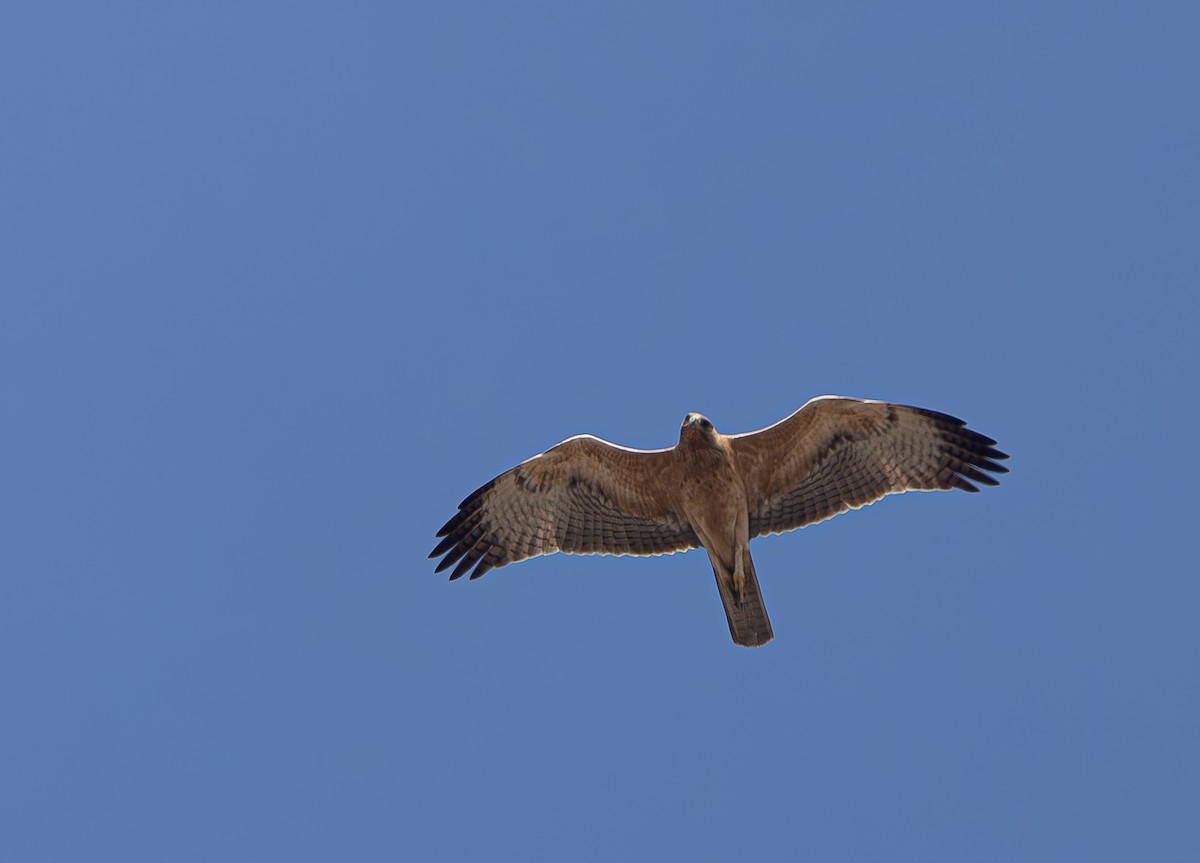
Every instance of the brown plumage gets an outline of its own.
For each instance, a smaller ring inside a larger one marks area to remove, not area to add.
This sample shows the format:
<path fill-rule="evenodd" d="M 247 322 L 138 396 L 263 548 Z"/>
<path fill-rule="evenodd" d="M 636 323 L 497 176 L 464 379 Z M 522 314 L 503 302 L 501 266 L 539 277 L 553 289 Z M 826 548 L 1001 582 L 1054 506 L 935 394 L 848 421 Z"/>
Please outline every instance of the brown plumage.
<path fill-rule="evenodd" d="M 786 419 L 756 432 L 724 436 L 698 413 L 686 416 L 676 447 L 659 450 L 631 450 L 588 435 L 574 437 L 500 475 L 470 495 L 437 534 L 442 539 L 429 557 L 442 557 L 436 572 L 455 566 L 450 578 L 479 577 L 492 568 L 557 551 L 573 554 L 660 555 L 703 546 L 712 565 L 734 643 L 759 647 L 773 637 L 748 546 L 751 539 L 804 527 L 903 491 L 959 490 L 978 492 L 976 484 L 997 485 L 992 475 L 1007 472 L 993 440 L 971 430 L 960 419 L 921 408 L 826 395 L 812 400 Z"/>

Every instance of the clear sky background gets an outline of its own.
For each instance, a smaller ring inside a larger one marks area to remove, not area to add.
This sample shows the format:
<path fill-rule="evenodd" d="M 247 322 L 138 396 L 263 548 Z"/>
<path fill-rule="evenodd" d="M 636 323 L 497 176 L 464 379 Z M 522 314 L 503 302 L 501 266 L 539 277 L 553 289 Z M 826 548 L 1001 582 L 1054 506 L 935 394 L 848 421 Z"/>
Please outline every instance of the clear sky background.
<path fill-rule="evenodd" d="M 0 30 L 0 406 L 4 455 L 0 486 L 0 858 L 13 861 L 814 859 L 947 861 L 1200 860 L 1200 582 L 1195 554 L 1200 162 L 1198 14 L 1193 3 L 26 3 L 6 10 Z M 701 410 L 727 433 L 764 427 L 822 392 L 914 403 L 962 416 L 1013 455 L 1005 483 L 981 494 L 908 495 L 753 547 L 777 640 L 756 652 L 731 645 L 710 568 L 701 551 L 660 559 L 545 557 L 452 585 L 426 559 L 437 529 L 478 484 L 570 435 L 587 431 L 634 447 L 672 446 L 684 413 Z"/>

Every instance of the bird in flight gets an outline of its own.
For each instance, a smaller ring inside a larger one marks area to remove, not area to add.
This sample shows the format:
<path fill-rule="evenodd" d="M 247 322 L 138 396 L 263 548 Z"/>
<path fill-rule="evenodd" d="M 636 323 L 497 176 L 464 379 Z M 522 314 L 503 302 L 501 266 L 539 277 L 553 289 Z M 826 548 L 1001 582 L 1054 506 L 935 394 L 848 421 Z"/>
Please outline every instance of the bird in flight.
<path fill-rule="evenodd" d="M 454 566 L 451 581 L 469 572 L 472 580 L 495 568 L 544 554 L 662 555 L 703 546 L 712 566 L 733 641 L 741 646 L 761 646 L 774 638 L 748 545 L 752 539 L 812 525 L 895 493 L 957 489 L 977 493 L 977 484 L 998 485 L 993 475 L 1008 472 L 994 440 L 965 427 L 964 420 L 923 408 L 837 396 L 820 396 L 781 421 L 755 432 L 721 435 L 706 417 L 692 412 L 684 418 L 676 446 L 657 450 L 632 449 L 589 435 L 574 436 L 502 474 L 470 494 L 436 536 L 442 539 L 429 556 L 439 558 L 437 573 Z"/>

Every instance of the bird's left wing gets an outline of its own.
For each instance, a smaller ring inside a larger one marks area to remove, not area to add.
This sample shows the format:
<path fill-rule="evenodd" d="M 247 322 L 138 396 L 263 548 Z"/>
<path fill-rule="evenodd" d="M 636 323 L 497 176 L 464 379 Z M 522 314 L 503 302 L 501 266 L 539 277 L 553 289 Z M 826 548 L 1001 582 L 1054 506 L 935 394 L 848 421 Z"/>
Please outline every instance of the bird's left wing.
<path fill-rule="evenodd" d="M 826 396 L 812 399 L 792 415 L 765 429 L 729 438 L 748 493 L 751 537 L 780 533 L 828 519 L 846 511 L 873 503 L 886 495 L 913 490 L 928 491 L 958 489 L 977 493 L 976 483 L 996 486 L 997 480 L 988 474 L 1008 472 L 999 462 L 1008 456 L 995 448 L 995 441 L 968 428 L 958 418 L 921 408 L 841 397 Z"/>
<path fill-rule="evenodd" d="M 670 450 L 639 450 L 622 447 L 586 434 L 570 439 L 500 475 L 471 494 L 459 506 L 459 511 L 436 534 L 443 538 L 429 557 L 444 556 L 435 569 L 440 572 L 457 563 L 450 579 L 457 579 L 474 567 L 471 578 L 476 579 L 492 568 L 557 551 L 575 554 L 658 555 L 699 547 L 701 543 L 689 524 L 676 513 L 672 501 L 672 476 L 675 466 Z"/>

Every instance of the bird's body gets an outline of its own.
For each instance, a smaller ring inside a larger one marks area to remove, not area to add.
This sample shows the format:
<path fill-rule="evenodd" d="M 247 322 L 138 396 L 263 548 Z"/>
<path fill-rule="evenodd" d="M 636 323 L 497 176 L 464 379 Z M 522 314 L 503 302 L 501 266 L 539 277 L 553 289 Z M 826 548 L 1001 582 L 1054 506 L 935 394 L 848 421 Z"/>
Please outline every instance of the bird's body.
<path fill-rule="evenodd" d="M 692 413 L 684 422 L 679 442 L 672 452 L 677 466 L 676 499 L 678 510 L 693 528 L 709 556 L 734 642 L 746 646 L 759 646 L 771 640 L 773 633 L 761 596 L 749 549 L 749 498 L 729 439 L 716 432 L 707 418 Z"/>
<path fill-rule="evenodd" d="M 971 481 L 992 485 L 997 481 L 983 471 L 1005 473 L 994 441 L 966 428 L 961 420 L 928 410 L 873 401 L 828 396 L 814 399 L 783 421 L 757 432 L 728 436 L 718 433 L 708 419 L 696 413 L 686 416 L 675 448 L 637 451 L 585 435 L 571 438 L 499 476 L 462 501 L 458 512 L 437 534 L 443 538 L 430 557 L 444 556 L 437 572 L 457 563 L 452 580 L 473 569 L 472 580 L 494 567 L 549 553 L 657 555 L 699 547 L 707 550 L 734 642 L 746 646 L 760 646 L 773 638 L 750 552 L 750 539 L 812 524 L 895 493 L 910 490 L 978 490 Z"/>

